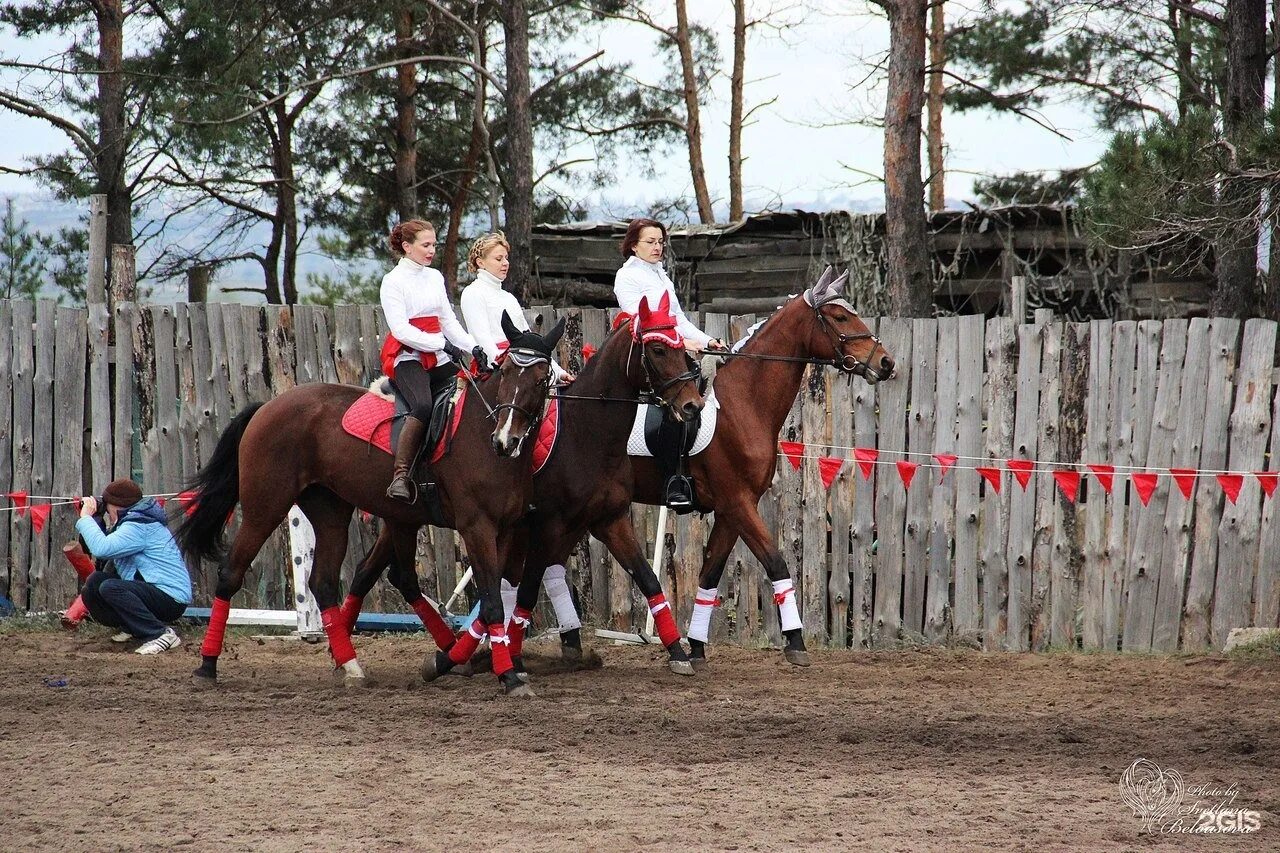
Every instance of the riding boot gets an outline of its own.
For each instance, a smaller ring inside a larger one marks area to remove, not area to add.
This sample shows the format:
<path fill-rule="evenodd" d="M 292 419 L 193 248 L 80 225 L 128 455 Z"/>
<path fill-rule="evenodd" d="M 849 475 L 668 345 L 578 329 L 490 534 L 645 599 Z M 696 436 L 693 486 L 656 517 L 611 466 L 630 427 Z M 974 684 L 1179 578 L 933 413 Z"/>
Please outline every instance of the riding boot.
<path fill-rule="evenodd" d="M 419 448 L 428 427 L 419 419 L 410 415 L 405 417 L 397 445 L 395 456 L 392 482 L 387 490 L 387 497 L 407 503 L 414 503 L 416 496 L 416 487 L 412 480 L 412 468 L 417 456 Z"/>

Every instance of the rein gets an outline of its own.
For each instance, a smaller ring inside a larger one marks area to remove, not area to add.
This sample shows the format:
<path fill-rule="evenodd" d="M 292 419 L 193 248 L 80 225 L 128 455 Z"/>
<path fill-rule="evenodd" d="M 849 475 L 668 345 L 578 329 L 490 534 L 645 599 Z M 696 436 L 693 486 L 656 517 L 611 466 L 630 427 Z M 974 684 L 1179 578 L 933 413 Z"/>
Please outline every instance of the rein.
<path fill-rule="evenodd" d="M 495 422 L 502 411 L 509 410 L 522 414 L 532 423 L 540 422 L 545 413 L 545 405 L 549 395 L 544 391 L 542 397 L 543 411 L 536 415 L 517 404 L 513 401 L 509 403 L 500 403 L 495 406 L 491 406 L 469 371 L 462 371 L 466 380 L 484 405 L 489 419 Z M 536 351 L 527 349 L 512 349 L 507 351 L 507 355 L 518 367 L 525 368 L 541 363 L 550 364 L 550 358 Z M 540 384 L 545 389 L 550 387 L 550 373 Z"/>
<path fill-rule="evenodd" d="M 743 358 L 760 361 L 773 361 L 835 367 L 850 376 L 860 371 L 864 376 L 872 369 L 869 361 L 864 361 L 853 355 L 842 355 L 838 358 L 821 358 L 809 356 L 790 356 L 756 353 L 726 351 L 706 351 L 707 354 L 726 360 L 734 358 Z M 870 340 L 879 345 L 880 341 L 873 333 L 867 332 L 846 334 L 838 332 L 831 327 L 828 320 L 820 311 L 823 303 L 813 307 L 813 312 L 837 353 L 842 352 L 842 345 L 851 341 Z"/>

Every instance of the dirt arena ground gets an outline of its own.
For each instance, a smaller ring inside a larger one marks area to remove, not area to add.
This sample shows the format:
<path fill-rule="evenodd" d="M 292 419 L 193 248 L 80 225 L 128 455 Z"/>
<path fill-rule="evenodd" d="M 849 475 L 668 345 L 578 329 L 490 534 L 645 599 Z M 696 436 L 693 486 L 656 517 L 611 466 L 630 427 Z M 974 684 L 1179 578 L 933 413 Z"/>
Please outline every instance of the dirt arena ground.
<path fill-rule="evenodd" d="M 90 627 L 77 637 L 49 631 L 0 631 L 0 850 L 396 851 L 486 849 L 541 850 L 945 850 L 1280 849 L 1280 665 L 1220 659 L 1083 655 L 990 655 L 972 652 L 817 653 L 810 669 L 788 667 L 777 652 L 713 648 L 712 670 L 693 679 L 670 675 L 652 649 L 598 646 L 604 668 L 570 673 L 549 671 L 549 659 L 533 658 L 537 700 L 505 700 L 491 676 L 423 686 L 416 673 L 426 640 L 420 636 L 358 638 L 357 647 L 377 684 L 357 693 L 333 686 L 323 645 L 231 638 L 218 691 L 197 693 L 188 686 L 200 635 L 188 633 L 178 651 L 147 659 L 111 646 L 104 630 Z M 1179 772 L 1187 786 L 1237 787 L 1234 807 L 1260 811 L 1261 829 L 1254 834 L 1208 837 L 1143 834 L 1117 785 L 1124 770 L 1140 756 Z"/>

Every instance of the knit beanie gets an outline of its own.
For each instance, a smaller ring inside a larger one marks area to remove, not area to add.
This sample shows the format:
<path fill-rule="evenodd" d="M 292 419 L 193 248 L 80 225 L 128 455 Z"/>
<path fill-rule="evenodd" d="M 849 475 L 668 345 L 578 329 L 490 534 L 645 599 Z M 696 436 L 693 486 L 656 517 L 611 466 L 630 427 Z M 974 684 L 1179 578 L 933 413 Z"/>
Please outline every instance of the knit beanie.
<path fill-rule="evenodd" d="M 126 477 L 112 481 L 104 490 L 102 496 L 105 503 L 125 508 L 131 507 L 142 500 L 143 494 L 139 485 Z"/>

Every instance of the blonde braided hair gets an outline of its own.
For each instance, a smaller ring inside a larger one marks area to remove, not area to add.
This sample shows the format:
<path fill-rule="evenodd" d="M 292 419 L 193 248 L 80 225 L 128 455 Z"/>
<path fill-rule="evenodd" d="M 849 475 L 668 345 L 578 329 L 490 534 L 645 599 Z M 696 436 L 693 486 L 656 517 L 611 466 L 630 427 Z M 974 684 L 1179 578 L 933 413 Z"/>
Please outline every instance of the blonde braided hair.
<path fill-rule="evenodd" d="M 473 242 L 468 252 L 467 258 L 468 270 L 474 273 L 479 271 L 479 261 L 490 251 L 499 246 L 506 248 L 509 253 L 511 248 L 503 232 L 498 231 L 483 235 Z"/>

